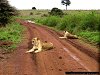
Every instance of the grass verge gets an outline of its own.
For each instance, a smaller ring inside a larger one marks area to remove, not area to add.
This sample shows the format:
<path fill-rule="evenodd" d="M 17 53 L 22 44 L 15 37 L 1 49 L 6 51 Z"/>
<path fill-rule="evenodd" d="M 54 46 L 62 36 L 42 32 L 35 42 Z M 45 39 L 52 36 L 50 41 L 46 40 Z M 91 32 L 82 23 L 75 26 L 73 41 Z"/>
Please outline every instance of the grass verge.
<path fill-rule="evenodd" d="M 9 24 L 5 27 L 0 28 L 0 41 L 6 42 L 12 42 L 12 44 L 8 46 L 9 45 L 4 45 L 2 46 L 1 44 L 0 48 L 1 48 L 7 52 L 11 52 L 12 51 L 16 48 L 18 43 L 20 43 L 22 39 L 22 32 L 26 29 L 18 23 L 17 22 L 13 22 Z M 8 44 L 9 44 L 10 43 L 8 43 Z"/>
<path fill-rule="evenodd" d="M 95 45 L 99 44 L 100 40 L 99 38 L 100 38 L 99 34 L 100 34 L 99 32 L 95 31 L 96 32 L 84 31 L 80 31 L 82 32 L 78 32 L 77 35 L 83 37 L 84 38 L 83 41 L 85 38 L 86 41 L 90 41 L 88 42 L 95 44 L 93 45 L 97 44 Z"/>
<path fill-rule="evenodd" d="M 44 25 L 46 25 L 50 27 L 53 27 L 53 29 L 58 30 L 66 30 L 73 34 L 75 34 L 79 36 L 80 38 L 81 36 L 83 40 L 84 38 L 86 42 L 91 43 L 97 45 L 95 44 L 99 44 L 100 46 L 100 39 L 99 41 L 100 34 L 99 36 L 100 26 L 100 11 L 98 10 L 91 10 L 87 11 L 83 10 L 84 11 L 80 10 L 74 10 L 62 11 L 64 12 L 64 16 L 60 17 L 56 16 L 51 16 L 47 13 L 51 10 L 35 10 L 37 11 L 30 10 L 26 10 L 24 11 L 20 11 L 20 18 L 33 20 L 34 21 L 39 24 Z M 33 14 L 34 15 L 30 15 L 31 11 Z"/>
<path fill-rule="evenodd" d="M 75 15 L 69 15 L 71 14 L 67 15 L 66 15 L 62 17 L 53 16 L 49 16 L 45 18 L 40 19 L 42 18 L 40 18 L 35 21 L 44 25 L 51 26 L 49 27 L 54 27 L 55 29 L 62 30 L 66 30 L 73 34 L 75 34 L 87 40 L 87 42 L 97 45 L 99 45 L 100 43 L 99 37 L 100 37 L 99 35 L 100 23 L 99 24 L 100 19 L 100 15 L 95 13 L 90 12 L 92 13 L 88 14 L 81 14 L 83 13 Z"/>

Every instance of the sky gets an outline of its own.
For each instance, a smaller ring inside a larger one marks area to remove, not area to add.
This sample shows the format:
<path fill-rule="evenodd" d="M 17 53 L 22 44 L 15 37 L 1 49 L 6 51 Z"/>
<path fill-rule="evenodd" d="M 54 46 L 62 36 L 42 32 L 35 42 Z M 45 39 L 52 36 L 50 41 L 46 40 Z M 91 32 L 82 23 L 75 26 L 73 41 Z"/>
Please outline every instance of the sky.
<path fill-rule="evenodd" d="M 32 7 L 36 7 L 38 9 L 53 9 L 51 8 L 56 7 L 60 9 L 66 9 L 65 5 L 63 5 L 61 4 L 61 0 L 8 0 L 10 4 L 11 5 L 15 7 L 20 10 L 21 9 L 32 9 Z M 80 9 L 85 10 L 89 10 L 96 9 L 96 10 L 100 9 L 100 0 L 70 0 L 71 2 L 70 6 L 67 7 L 69 11 L 70 10 L 75 10 L 79 9 L 80 11 Z"/>

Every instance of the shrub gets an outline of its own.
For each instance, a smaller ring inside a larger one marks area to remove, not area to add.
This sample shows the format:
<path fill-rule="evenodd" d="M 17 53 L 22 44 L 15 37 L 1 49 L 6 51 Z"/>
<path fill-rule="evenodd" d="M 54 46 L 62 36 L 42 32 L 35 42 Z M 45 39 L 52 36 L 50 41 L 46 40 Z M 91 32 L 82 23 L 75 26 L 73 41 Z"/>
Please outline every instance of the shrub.
<path fill-rule="evenodd" d="M 30 11 L 30 15 L 33 15 L 32 11 L 31 13 Z"/>
<path fill-rule="evenodd" d="M 32 7 L 33 10 L 36 10 L 36 7 Z"/>
<path fill-rule="evenodd" d="M 65 30 L 67 25 L 68 25 L 68 23 L 66 19 L 64 18 L 62 19 L 59 20 L 61 21 L 57 24 L 56 28 L 59 30 Z"/>
<path fill-rule="evenodd" d="M 8 24 L 6 27 L 1 27 L 0 30 L 0 41 L 6 42 L 5 41 L 11 42 L 13 43 L 9 46 L 10 45 L 6 46 L 7 45 L 0 46 L 0 48 L 4 48 L 2 49 L 9 51 L 13 50 L 13 48 L 16 48 L 17 44 L 21 42 L 22 40 L 22 33 L 25 29 L 23 26 L 16 22 L 15 23 L 13 19 L 13 22 Z"/>
<path fill-rule="evenodd" d="M 48 13 L 51 15 L 58 16 L 62 16 L 63 15 L 63 11 L 60 9 L 56 8 L 52 8 L 52 10 Z"/>
<path fill-rule="evenodd" d="M 16 11 L 16 9 L 15 8 L 10 6 L 7 0 L 0 0 L 0 26 L 6 26 L 7 22 L 8 24 L 12 16 L 17 14 Z"/>
<path fill-rule="evenodd" d="M 79 14 L 77 13 L 73 14 L 69 14 L 62 17 L 64 18 L 56 16 L 49 16 L 41 19 L 40 18 L 38 22 L 43 24 L 46 25 L 54 27 L 57 29 L 62 30 L 66 30 L 70 32 L 71 33 L 76 34 L 84 38 L 85 38 L 90 41 L 96 43 L 100 43 L 100 39 L 99 41 L 100 35 L 99 37 L 100 32 L 99 34 L 100 28 L 100 14 L 95 13 L 97 12 L 90 11 L 88 12 L 80 12 Z"/>
<path fill-rule="evenodd" d="M 55 16 L 48 16 L 50 17 L 46 18 L 42 21 L 42 23 L 51 27 L 55 27 L 59 22 L 59 17 Z"/>
<path fill-rule="evenodd" d="M 99 25 L 100 19 L 100 15 L 94 14 L 95 13 L 92 13 L 88 14 L 84 17 L 81 25 L 81 29 L 84 30 L 95 31 L 100 29 L 98 29 L 100 25 L 100 23 Z"/>
<path fill-rule="evenodd" d="M 48 14 L 42 14 L 41 17 L 48 17 Z"/>

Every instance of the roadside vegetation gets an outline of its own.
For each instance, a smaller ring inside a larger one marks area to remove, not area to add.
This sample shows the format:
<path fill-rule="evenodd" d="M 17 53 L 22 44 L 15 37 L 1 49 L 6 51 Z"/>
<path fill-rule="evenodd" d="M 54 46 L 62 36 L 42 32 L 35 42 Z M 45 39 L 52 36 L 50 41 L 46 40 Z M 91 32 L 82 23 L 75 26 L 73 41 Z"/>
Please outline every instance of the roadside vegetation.
<path fill-rule="evenodd" d="M 2 26 L 6 26 L 8 22 L 9 23 L 10 22 L 13 16 L 18 15 L 18 13 L 15 7 L 13 7 L 9 4 L 7 0 L 0 0 L 0 28 Z"/>
<path fill-rule="evenodd" d="M 66 30 L 73 34 L 75 34 L 82 38 L 83 38 L 89 42 L 95 44 L 93 45 L 97 45 L 100 44 L 100 38 L 99 40 L 100 36 L 99 37 L 100 32 L 99 34 L 100 28 L 100 22 L 99 24 L 100 20 L 100 11 L 71 11 L 73 12 L 69 11 L 71 13 L 64 12 L 64 15 L 62 17 L 56 16 L 51 16 L 51 15 L 47 17 L 42 18 L 44 17 L 41 18 L 43 19 L 39 18 L 35 21 L 38 23 L 42 23 L 41 24 L 56 28 L 58 30 Z"/>
<path fill-rule="evenodd" d="M 5 43 L 1 45 L 0 48 L 4 49 L 6 52 L 10 52 L 18 46 L 16 45 L 22 41 L 22 32 L 26 29 L 18 23 L 17 22 L 13 22 L 6 25 L 8 26 L 5 27 L 1 27 L 0 30 L 0 42 L 1 42 Z"/>
<path fill-rule="evenodd" d="M 9 51 L 15 48 L 16 48 L 16 44 L 20 42 L 21 42 L 22 38 L 21 39 L 22 35 L 21 36 L 22 32 L 25 28 L 16 22 L 15 23 L 15 18 L 26 19 L 26 20 L 30 20 L 34 21 L 39 24 L 46 25 L 60 31 L 66 30 L 73 34 L 76 34 L 77 35 L 84 40 L 85 38 L 85 40 L 91 42 L 89 43 L 94 43 L 96 45 L 100 45 L 100 41 L 99 37 L 100 38 L 99 34 L 100 28 L 100 11 L 98 10 L 85 11 L 77 10 L 78 11 L 72 10 L 73 11 L 67 10 L 68 11 L 64 10 L 63 11 L 57 8 L 52 8 L 52 10 L 38 10 L 34 7 L 33 6 L 32 10 L 19 10 L 19 11 L 15 8 L 9 5 L 9 4 L 7 0 L 1 0 L 0 3 L 0 10 L 1 8 L 0 13 L 0 48 L 2 48 Z M 2 41 L 5 42 L 10 42 L 7 44 L 11 43 L 11 45 L 10 46 L 4 45 L 3 46 L 1 45 Z M 64 2 L 63 2 L 63 3 L 67 4 Z M 67 3 L 70 4 L 70 3 L 71 2 Z M 36 10 L 33 10 L 34 9 Z"/>
<path fill-rule="evenodd" d="M 14 21 L 16 21 L 14 17 L 14 16 L 18 16 L 18 10 L 17 12 L 16 8 L 12 7 L 7 0 L 0 0 L 0 53 L 2 48 L 4 50 L 2 51 L 10 52 L 14 50 L 17 46 L 17 44 L 21 42 L 22 38 L 22 32 L 24 29 L 25 28 L 16 22 Z"/>
<path fill-rule="evenodd" d="M 99 45 L 98 44 L 100 45 L 100 38 L 99 40 L 100 36 L 99 37 L 100 32 L 99 34 L 100 28 L 100 11 L 98 10 L 87 10 L 89 11 L 83 10 L 63 10 L 63 16 L 60 11 L 60 15 L 61 14 L 60 16 L 58 12 L 58 15 L 53 15 L 50 13 L 52 11 L 48 10 L 27 10 L 27 11 L 22 10 L 18 12 L 22 13 L 21 14 L 20 18 L 23 18 L 32 20 L 39 24 L 45 25 L 55 28 L 57 30 L 61 31 L 66 30 L 73 34 L 75 34 L 79 36 L 81 40 L 82 39 L 86 41 L 95 45 Z M 31 16 L 30 13 L 33 13 Z M 54 12 L 52 13 L 54 14 Z"/>

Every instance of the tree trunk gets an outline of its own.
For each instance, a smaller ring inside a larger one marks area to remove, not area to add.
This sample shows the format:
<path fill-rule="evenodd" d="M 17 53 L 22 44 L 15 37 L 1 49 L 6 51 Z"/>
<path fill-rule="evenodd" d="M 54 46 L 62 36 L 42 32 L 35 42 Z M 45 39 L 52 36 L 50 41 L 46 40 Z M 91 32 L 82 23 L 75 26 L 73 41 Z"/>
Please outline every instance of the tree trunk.
<path fill-rule="evenodd" d="M 66 6 L 66 11 L 67 9 L 67 4 Z"/>

